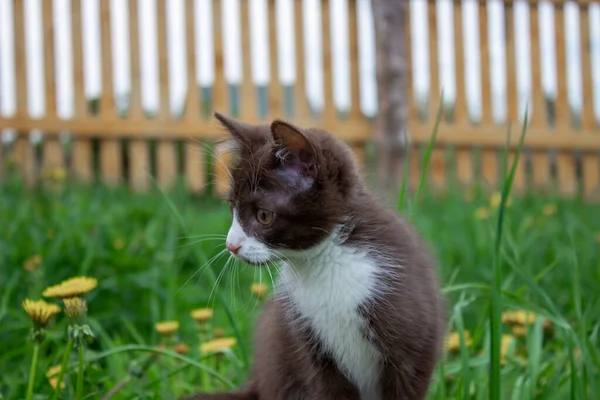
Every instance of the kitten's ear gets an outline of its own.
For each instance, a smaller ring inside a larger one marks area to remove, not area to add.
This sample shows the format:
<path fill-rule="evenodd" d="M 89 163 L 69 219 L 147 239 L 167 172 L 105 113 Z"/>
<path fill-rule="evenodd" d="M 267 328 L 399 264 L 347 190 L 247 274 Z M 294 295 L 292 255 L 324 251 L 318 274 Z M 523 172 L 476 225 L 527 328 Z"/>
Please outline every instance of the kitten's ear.
<path fill-rule="evenodd" d="M 271 125 L 271 132 L 273 136 L 277 156 L 285 170 L 289 172 L 293 172 L 303 177 L 316 178 L 317 172 L 317 160 L 315 150 L 308 138 L 299 129 L 288 123 L 280 120 L 274 120 Z"/>
<path fill-rule="evenodd" d="M 268 136 L 265 132 L 265 128 L 261 129 L 261 125 L 256 125 L 243 122 L 234 118 L 226 116 L 215 111 L 214 115 L 217 120 L 228 130 L 232 137 L 237 143 L 241 143 L 245 145 L 249 148 L 257 144 L 261 144 L 268 140 Z"/>

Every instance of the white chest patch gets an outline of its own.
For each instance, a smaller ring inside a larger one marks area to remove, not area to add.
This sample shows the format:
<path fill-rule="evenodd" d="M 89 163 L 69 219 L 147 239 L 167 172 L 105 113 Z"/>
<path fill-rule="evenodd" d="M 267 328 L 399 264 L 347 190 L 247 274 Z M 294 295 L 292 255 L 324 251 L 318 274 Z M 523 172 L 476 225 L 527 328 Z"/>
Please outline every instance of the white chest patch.
<path fill-rule="evenodd" d="M 309 323 L 321 342 L 329 351 L 339 367 L 360 390 L 362 399 L 373 400 L 380 398 L 378 384 L 380 373 L 381 355 L 375 347 L 364 338 L 366 320 L 358 313 L 357 308 L 374 295 L 377 266 L 367 256 L 364 250 L 337 245 L 332 242 L 325 245 L 309 254 L 305 254 L 296 258 L 283 268 L 279 284 L 279 289 L 286 292 L 298 311 Z"/>

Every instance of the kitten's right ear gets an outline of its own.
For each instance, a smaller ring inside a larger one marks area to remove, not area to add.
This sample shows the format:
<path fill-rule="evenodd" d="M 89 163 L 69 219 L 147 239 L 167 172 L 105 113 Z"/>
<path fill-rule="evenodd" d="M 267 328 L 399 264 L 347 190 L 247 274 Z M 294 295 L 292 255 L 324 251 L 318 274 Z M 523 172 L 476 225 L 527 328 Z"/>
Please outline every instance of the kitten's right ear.
<path fill-rule="evenodd" d="M 240 143 L 250 148 L 257 144 L 262 144 L 268 137 L 259 125 L 249 124 L 214 111 L 215 118 L 228 130 L 235 142 Z"/>

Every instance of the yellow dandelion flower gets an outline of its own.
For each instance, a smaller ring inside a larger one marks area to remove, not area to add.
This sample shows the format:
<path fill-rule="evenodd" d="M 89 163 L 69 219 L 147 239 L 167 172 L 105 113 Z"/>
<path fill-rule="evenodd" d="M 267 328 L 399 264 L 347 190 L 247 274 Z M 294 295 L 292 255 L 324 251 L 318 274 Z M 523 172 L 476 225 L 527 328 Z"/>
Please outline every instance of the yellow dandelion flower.
<path fill-rule="evenodd" d="M 61 370 L 61 365 L 56 365 L 54 366 L 49 368 L 46 373 L 46 379 L 47 377 L 49 384 L 53 387 L 51 388 L 55 389 L 58 383 L 58 376 Z M 61 382 L 61 389 L 64 389 L 66 385 L 65 385 L 65 381 Z"/>
<path fill-rule="evenodd" d="M 72 298 L 65 298 L 63 301 L 65 305 L 65 312 L 70 319 L 76 319 L 80 317 L 85 316 L 87 312 L 87 305 L 86 301 L 78 297 Z"/>
<path fill-rule="evenodd" d="M 167 337 L 171 336 L 179 330 L 179 322 L 177 321 L 161 321 L 163 322 L 156 323 L 155 326 L 156 331 L 163 336 Z"/>
<path fill-rule="evenodd" d="M 487 208 L 483 207 L 480 207 L 476 209 L 475 214 L 475 218 L 479 220 L 483 220 L 488 218 L 490 216 L 490 212 Z"/>
<path fill-rule="evenodd" d="M 251 290 L 252 294 L 260 299 L 264 299 L 266 296 L 268 290 L 268 286 L 266 284 L 262 283 L 253 283 L 251 286 Z"/>
<path fill-rule="evenodd" d="M 543 211 L 542 211 L 545 216 L 549 217 L 555 215 L 557 211 L 557 205 L 555 204 L 548 204 L 544 206 Z"/>
<path fill-rule="evenodd" d="M 446 339 L 446 348 L 448 351 L 455 352 L 460 350 L 460 336 L 458 332 L 451 332 Z M 470 335 L 470 331 L 466 330 L 464 332 L 465 339 L 465 343 L 467 347 L 471 346 L 472 340 Z"/>
<path fill-rule="evenodd" d="M 233 348 L 237 343 L 237 339 L 229 337 L 227 338 L 222 338 L 214 339 L 210 341 L 201 344 L 200 349 L 202 354 L 217 352 L 227 350 Z"/>
<path fill-rule="evenodd" d="M 34 301 L 29 299 L 23 300 L 22 306 L 25 311 L 34 322 L 40 326 L 45 326 L 49 323 L 51 319 L 61 311 L 60 307 L 54 304 L 46 302 L 42 300 Z"/>
<path fill-rule="evenodd" d="M 522 338 L 526 336 L 527 334 L 527 328 L 524 326 L 516 325 L 512 327 L 512 331 L 515 337 Z"/>
<path fill-rule="evenodd" d="M 23 267 L 26 271 L 31 272 L 35 271 L 42 263 L 42 257 L 39 255 L 34 255 L 25 260 Z"/>
<path fill-rule="evenodd" d="M 124 244 L 125 245 L 123 240 L 119 238 L 118 238 L 113 241 L 113 248 L 116 250 L 120 250 L 124 248 Z"/>
<path fill-rule="evenodd" d="M 175 352 L 183 355 L 188 353 L 189 351 L 189 347 L 187 344 L 183 343 L 178 343 L 175 347 Z"/>
<path fill-rule="evenodd" d="M 537 316 L 536 314 L 530 311 L 522 310 L 518 310 L 514 311 L 507 311 L 503 312 L 502 317 L 502 322 L 506 324 L 513 325 L 518 325 L 522 326 L 535 323 Z"/>
<path fill-rule="evenodd" d="M 489 202 L 490 206 L 490 207 L 494 209 L 499 207 L 501 203 L 502 198 L 502 194 L 499 192 L 494 192 L 490 198 Z M 509 196 L 506 200 L 506 207 L 510 206 L 512 202 L 512 198 Z"/>
<path fill-rule="evenodd" d="M 48 297 L 62 298 L 63 299 L 67 298 L 80 297 L 97 287 L 97 279 L 88 277 L 82 277 L 74 277 L 66 280 L 56 285 L 49 287 L 43 292 L 43 296 Z"/>
<path fill-rule="evenodd" d="M 225 337 L 225 330 L 222 328 L 215 328 L 213 332 L 213 336 L 216 340 L 216 338 L 221 338 Z"/>
<path fill-rule="evenodd" d="M 501 356 L 500 364 L 504 365 L 506 360 L 506 357 L 510 348 L 511 348 L 511 345 L 515 339 L 512 335 L 508 334 L 503 334 L 501 340 L 501 346 L 500 350 Z"/>
<path fill-rule="evenodd" d="M 191 311 L 190 314 L 195 321 L 199 323 L 204 323 L 211 319 L 213 316 L 213 310 L 209 308 L 200 308 Z"/>

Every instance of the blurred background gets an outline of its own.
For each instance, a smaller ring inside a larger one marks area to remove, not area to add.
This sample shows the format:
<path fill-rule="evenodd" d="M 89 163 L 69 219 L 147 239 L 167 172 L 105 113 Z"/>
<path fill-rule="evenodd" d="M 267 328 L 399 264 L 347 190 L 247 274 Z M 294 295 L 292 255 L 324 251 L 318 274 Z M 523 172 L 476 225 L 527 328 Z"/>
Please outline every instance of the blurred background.
<path fill-rule="evenodd" d="M 228 186 L 228 158 L 215 152 L 215 144 L 225 133 L 211 115 L 215 110 L 255 124 L 282 117 L 303 127 L 321 126 L 351 145 L 372 186 L 420 230 L 439 261 L 438 270 L 450 305 L 449 344 L 430 391 L 430 398 L 484 398 L 501 393 L 512 398 L 598 398 L 600 281 L 600 1 L 577 0 L 0 0 L 0 398 L 25 398 L 32 344 L 25 339 L 32 325 L 20 305 L 24 298 L 40 299 L 44 288 L 78 274 L 98 278 L 98 287 L 88 295 L 89 324 L 97 336 L 86 353 L 85 388 L 91 398 L 167 398 L 221 387 L 220 381 L 207 378 L 198 364 L 215 368 L 234 386 L 244 382 L 250 367 L 255 318 L 277 278 L 278 265 L 264 270 L 236 264 L 223 250 L 231 215 L 221 198 Z M 41 348 L 39 370 L 60 365 L 68 318 L 56 317 Z M 207 356 L 199 347 L 223 336 L 236 339 L 225 358 Z M 34 385 L 37 398 L 48 398 L 56 384 L 39 373 Z M 75 372 L 68 370 L 61 398 L 74 397 Z M 165 337 L 155 325 L 162 321 L 178 321 L 177 331 Z M 208 322 L 197 322 L 190 312 L 199 307 L 213 310 Z M 157 345 L 167 353 L 147 364 L 145 356 Z M 514 174 L 506 202 L 501 195 L 513 164 Z M 502 325 L 493 325 L 491 309 L 502 309 Z M 490 365 L 501 365 L 501 384 L 490 372 Z M 527 128 L 521 152 L 518 137 Z M 67 362 L 73 368 L 77 360 L 73 352 Z M 493 348 L 502 353 L 502 360 L 492 356 Z"/>

